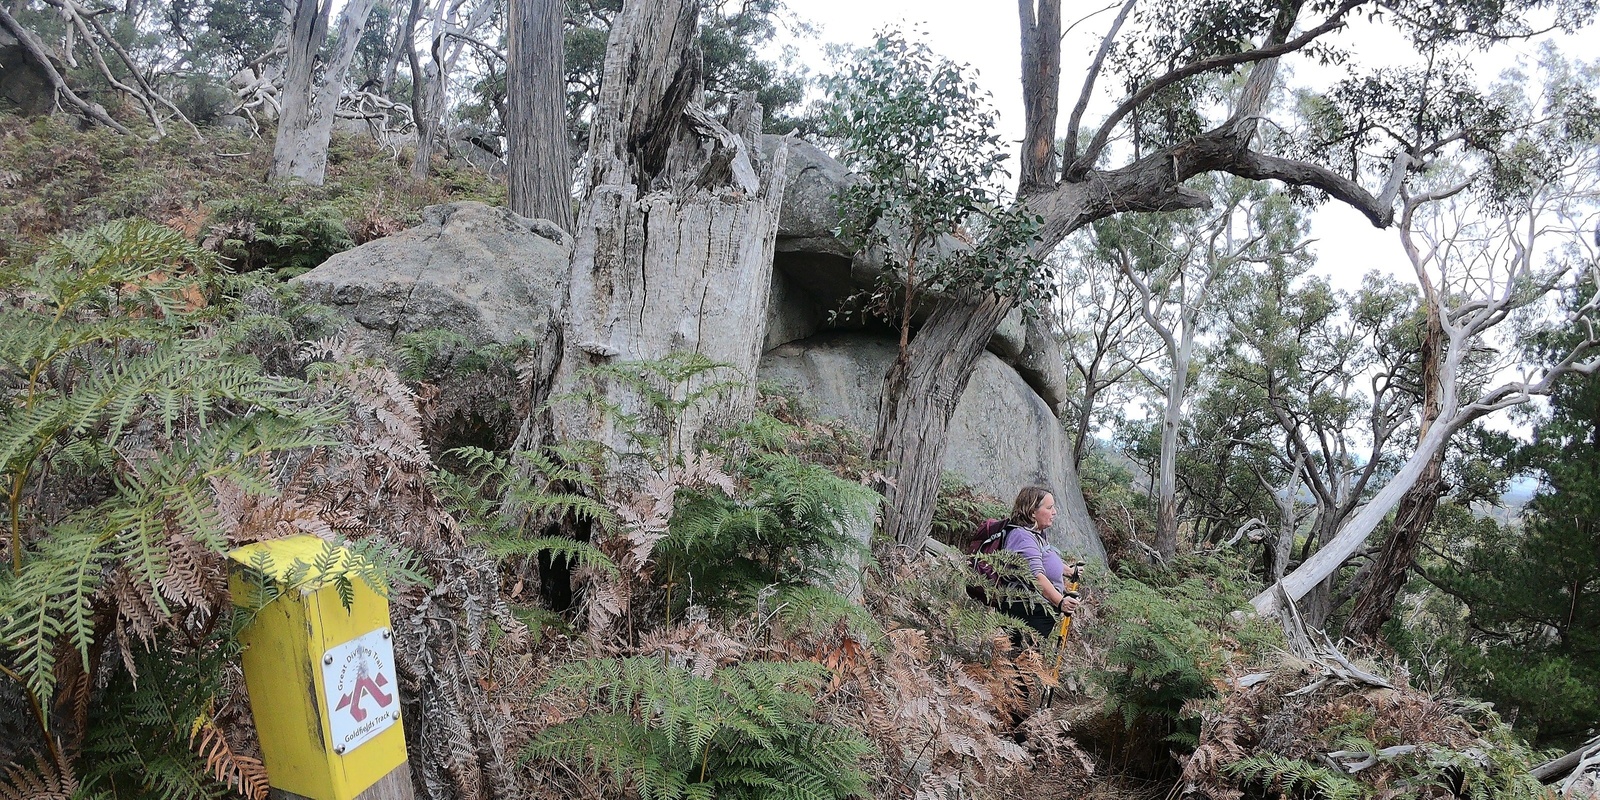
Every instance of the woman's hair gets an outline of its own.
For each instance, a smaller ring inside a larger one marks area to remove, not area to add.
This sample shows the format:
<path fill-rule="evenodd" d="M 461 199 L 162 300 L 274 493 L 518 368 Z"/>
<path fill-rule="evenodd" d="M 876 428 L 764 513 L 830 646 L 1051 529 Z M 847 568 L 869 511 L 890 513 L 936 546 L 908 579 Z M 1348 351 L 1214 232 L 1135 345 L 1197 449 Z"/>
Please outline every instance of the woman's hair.
<path fill-rule="evenodd" d="M 1032 527 L 1035 523 L 1033 515 L 1043 503 L 1045 497 L 1051 494 L 1048 489 L 1038 486 L 1025 486 L 1018 493 L 1008 520 L 1009 524 L 1025 527 Z"/>

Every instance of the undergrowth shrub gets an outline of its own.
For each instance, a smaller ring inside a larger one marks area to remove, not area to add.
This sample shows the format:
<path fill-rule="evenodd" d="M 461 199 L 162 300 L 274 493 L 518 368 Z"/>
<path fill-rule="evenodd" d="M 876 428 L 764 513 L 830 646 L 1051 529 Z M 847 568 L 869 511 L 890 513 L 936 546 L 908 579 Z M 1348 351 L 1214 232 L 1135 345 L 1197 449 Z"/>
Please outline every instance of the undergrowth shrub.
<path fill-rule="evenodd" d="M 746 661 L 701 675 L 657 657 L 581 660 L 557 667 L 545 690 L 567 698 L 590 711 L 545 729 L 529 744 L 527 755 L 586 766 L 589 772 L 604 777 L 615 792 L 633 789 L 644 800 L 673 800 L 697 798 L 824 800 L 860 796 L 869 780 L 858 764 L 872 747 L 851 729 L 813 722 L 814 694 L 826 685 L 827 669 L 815 663 Z"/>
<path fill-rule="evenodd" d="M 1215 697 L 1221 677 L 1231 668 L 1246 666 L 1266 655 L 1270 645 L 1281 640 L 1281 634 L 1252 614 L 1236 619 L 1233 613 L 1248 608 L 1250 577 L 1245 565 L 1223 558 L 1179 558 L 1167 569 L 1142 568 L 1126 561 L 1126 575 L 1108 577 L 1102 613 L 1102 629 L 1109 632 L 1109 641 L 1096 641 L 1104 650 L 1105 667 L 1093 677 L 1106 694 L 1107 711 L 1120 714 L 1127 729 L 1138 729 L 1184 748 L 1195 747 L 1201 723 L 1193 702 Z"/>
<path fill-rule="evenodd" d="M 663 540 L 656 545 L 657 579 L 667 586 L 684 585 L 683 602 L 749 608 L 762 589 L 854 582 L 853 575 L 866 551 L 862 535 L 881 496 L 866 486 L 840 477 L 824 467 L 805 463 L 795 456 L 758 447 L 733 461 L 734 492 L 715 485 L 681 493 Z"/>
<path fill-rule="evenodd" d="M 933 538 L 947 545 L 958 547 L 988 518 L 1005 519 L 1010 513 L 1008 502 L 977 490 L 954 473 L 946 472 L 941 477 L 940 487 L 936 497 L 932 528 Z"/>
<path fill-rule="evenodd" d="M 1485 704 L 1423 694 L 1397 680 L 1395 687 L 1376 693 L 1371 686 L 1333 681 L 1312 665 L 1290 659 L 1257 676 L 1258 680 L 1206 705 L 1201 744 L 1188 759 L 1181 781 L 1197 796 L 1220 800 L 1245 796 L 1281 796 L 1337 800 L 1404 798 L 1411 800 L 1539 800 L 1552 795 L 1529 771 L 1531 766 L 1544 760 Z"/>
<path fill-rule="evenodd" d="M 635 390 L 639 405 L 625 415 L 619 406 L 603 409 L 620 421 L 636 452 L 613 455 L 579 442 L 540 455 L 460 453 L 473 478 L 450 480 L 473 527 L 493 527 L 482 518 L 499 517 L 499 553 L 571 562 L 583 597 L 579 619 L 591 657 L 553 665 L 549 678 L 531 701 L 543 716 L 524 753 L 540 765 L 555 762 L 602 778 L 615 793 L 646 798 L 841 798 L 861 795 L 869 780 L 860 763 L 874 748 L 849 727 L 827 724 L 816 700 L 844 668 L 868 658 L 866 641 L 884 634 L 861 608 L 837 590 L 859 570 L 864 530 L 880 497 L 872 489 L 804 456 L 840 464 L 852 458 L 831 431 L 766 412 L 688 442 L 682 432 L 686 418 L 704 416 L 734 384 L 714 377 L 723 366 L 695 355 L 681 354 L 659 361 L 606 364 L 604 375 Z M 606 476 L 616 488 L 604 496 L 600 481 L 606 456 L 630 461 L 637 483 Z M 546 533 L 580 518 L 587 524 L 588 542 Z M 787 400 L 763 404 L 787 416 Z"/>
<path fill-rule="evenodd" d="M 1096 522 L 1109 564 L 1116 565 L 1128 558 L 1136 556 L 1133 543 L 1143 535 L 1148 539 L 1154 528 L 1148 494 L 1132 487 L 1133 475 L 1124 465 L 1116 462 L 1106 448 L 1096 444 L 1087 448 L 1078 467 L 1079 475 L 1086 504 Z"/>
<path fill-rule="evenodd" d="M 498 559 L 545 556 L 568 561 L 613 575 L 619 570 L 612 559 L 593 545 L 569 537 L 544 535 L 545 520 L 569 517 L 588 519 L 604 525 L 615 524 L 613 511 L 583 491 L 593 492 L 594 483 L 591 471 L 568 465 L 583 458 L 571 451 L 553 451 L 547 454 L 522 450 L 503 456 L 479 448 L 463 447 L 446 454 L 462 465 L 464 475 L 441 469 L 436 477 L 441 498 L 468 533 L 468 540 Z"/>
<path fill-rule="evenodd" d="M 292 277 L 312 269 L 334 254 L 355 246 L 344 215 L 338 207 L 326 202 L 298 202 L 293 198 L 261 193 L 221 199 L 211 205 L 204 243 L 238 271 L 245 272 L 261 269 L 274 269 L 283 277 Z"/>
<path fill-rule="evenodd" d="M 417 223 L 425 205 L 467 199 L 504 204 L 504 185 L 486 173 L 460 169 L 447 177 L 418 182 L 370 137 L 336 134 L 330 144 L 328 177 L 324 186 L 267 181 L 272 139 L 208 129 L 205 143 L 174 135 L 151 141 L 95 126 L 84 131 L 62 114 L 29 118 L 0 112 L 0 259 L 26 260 L 48 245 L 51 237 L 121 218 L 136 217 L 176 227 L 194 241 L 207 241 L 240 269 L 305 269 L 330 254 Z"/>
<path fill-rule="evenodd" d="M 419 395 L 425 409 L 425 436 L 432 448 L 441 453 L 460 447 L 473 447 L 501 453 L 511 448 L 523 420 L 531 413 L 535 398 L 532 376 L 537 372 L 534 360 L 539 354 L 539 344 L 523 339 L 506 344 L 494 342 L 479 344 L 458 333 L 439 329 L 403 334 L 396 343 L 397 368 L 403 378 L 419 386 Z"/>
<path fill-rule="evenodd" d="M 283 320 L 267 319 L 239 297 L 264 288 L 260 282 L 227 275 L 208 253 L 171 228 L 138 219 L 113 222 L 58 240 L 33 263 L 0 271 L 0 467 L 6 499 L 6 567 L 0 570 L 0 671 L 11 680 L 0 684 L 0 710 L 22 711 L 0 719 L 0 758 L 15 763 L 34 752 L 33 767 L 6 775 L 5 782 L 28 784 L 51 779 L 96 790 L 132 787 L 166 798 L 213 797 L 226 785 L 258 799 L 266 788 L 221 665 L 228 660 L 232 609 L 226 582 L 226 552 L 235 545 L 296 533 L 357 535 L 368 529 L 338 499 L 305 497 L 329 473 L 354 474 L 325 452 L 359 414 L 341 402 L 350 391 L 324 370 L 310 382 L 266 371 L 251 348 L 281 333 Z M 393 579 L 419 581 L 402 548 L 367 547 L 362 577 L 383 588 Z M 226 705 L 234 709 L 226 718 L 210 711 Z"/>

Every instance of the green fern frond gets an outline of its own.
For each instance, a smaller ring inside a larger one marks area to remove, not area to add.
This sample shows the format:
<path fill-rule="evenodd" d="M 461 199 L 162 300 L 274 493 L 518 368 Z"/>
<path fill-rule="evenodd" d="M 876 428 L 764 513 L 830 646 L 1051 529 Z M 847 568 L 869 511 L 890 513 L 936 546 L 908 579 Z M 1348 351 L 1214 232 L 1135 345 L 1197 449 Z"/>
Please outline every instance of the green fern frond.
<path fill-rule="evenodd" d="M 607 777 L 616 787 L 629 787 L 648 798 L 714 797 L 721 798 L 791 797 L 837 800 L 859 794 L 867 783 L 859 764 L 872 750 L 855 732 L 818 725 L 810 720 L 813 693 L 822 686 L 827 669 L 810 662 L 747 662 L 719 669 L 706 679 L 651 656 L 625 659 L 592 659 L 558 666 L 544 689 L 587 702 L 594 710 L 576 719 L 552 727 L 535 736 L 523 757 L 556 759 Z"/>
<path fill-rule="evenodd" d="M 875 641 L 882 637 L 884 631 L 876 619 L 860 604 L 837 592 L 822 587 L 806 585 L 781 586 L 770 601 L 776 608 L 777 618 L 790 630 L 819 634 L 841 626 L 857 641 Z"/>
<path fill-rule="evenodd" d="M 0 634 L 16 657 L 17 670 L 35 697 L 48 698 L 54 695 L 56 654 L 63 645 L 73 646 L 86 664 L 94 638 L 92 599 L 102 583 L 105 568 L 115 556 L 107 547 L 109 537 L 102 523 L 89 514 L 79 514 L 49 529 L 49 536 L 15 579 L 3 585 L 4 596 L 0 596 Z"/>
<path fill-rule="evenodd" d="M 1343 773 L 1307 762 L 1270 753 L 1245 757 L 1223 765 L 1223 770 L 1233 776 L 1286 794 L 1328 800 L 1360 800 L 1364 793 L 1362 785 Z"/>
<path fill-rule="evenodd" d="M 552 559 L 595 570 L 611 577 L 620 577 L 620 571 L 615 561 L 593 545 L 573 539 L 558 537 L 506 538 L 487 536 L 476 536 L 472 541 L 482 547 L 487 554 L 500 560 L 514 556 L 536 556 L 547 554 Z"/>

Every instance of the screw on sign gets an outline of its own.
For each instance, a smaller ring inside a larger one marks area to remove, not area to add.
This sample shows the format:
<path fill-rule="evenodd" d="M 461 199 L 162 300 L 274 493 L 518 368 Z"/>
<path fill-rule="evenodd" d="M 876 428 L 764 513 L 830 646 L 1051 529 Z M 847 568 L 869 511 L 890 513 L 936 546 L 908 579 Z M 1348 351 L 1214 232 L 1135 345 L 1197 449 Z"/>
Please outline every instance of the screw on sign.
<path fill-rule="evenodd" d="M 393 689 L 394 661 L 389 632 L 381 628 L 327 650 L 323 662 L 324 688 L 327 701 L 329 731 L 335 753 L 342 755 L 369 740 L 400 719 L 398 699 Z"/>

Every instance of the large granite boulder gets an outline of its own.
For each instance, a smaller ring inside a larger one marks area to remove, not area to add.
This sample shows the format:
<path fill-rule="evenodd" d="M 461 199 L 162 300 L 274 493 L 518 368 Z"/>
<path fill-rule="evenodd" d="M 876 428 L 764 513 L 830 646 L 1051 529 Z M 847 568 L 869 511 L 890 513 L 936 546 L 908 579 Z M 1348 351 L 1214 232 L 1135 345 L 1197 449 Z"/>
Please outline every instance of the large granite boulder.
<path fill-rule="evenodd" d="M 1051 409 L 1012 367 L 987 352 L 981 359 L 951 421 L 945 466 L 978 488 L 1008 501 L 1022 485 L 1037 484 L 1051 488 L 1062 503 L 1081 502 L 1081 488 L 1069 462 L 1070 452 L 1063 430 Z M 762 357 L 759 378 L 791 387 L 823 416 L 837 419 L 868 433 L 874 428 L 885 374 L 897 353 L 894 340 L 866 333 L 832 332 L 774 347 Z M 1068 553 L 1104 561 L 1104 550 L 1095 531 L 1051 530 L 1051 540 Z"/>
<path fill-rule="evenodd" d="M 56 105 L 55 92 L 48 75 L 33 59 L 19 40 L 6 30 L 0 28 L 0 109 L 13 108 L 22 115 L 35 115 L 49 113 Z"/>
<path fill-rule="evenodd" d="M 460 333 L 475 343 L 510 343 L 521 336 L 541 342 L 551 333 L 565 294 L 571 237 L 551 222 L 520 217 L 506 209 L 475 202 L 460 202 L 425 208 L 421 225 L 332 256 L 325 263 L 293 280 L 309 300 L 331 306 L 357 324 L 349 329 L 365 343 L 384 350 L 402 334 L 438 328 Z"/>
<path fill-rule="evenodd" d="M 775 246 L 773 281 L 765 346 L 769 349 L 831 330 L 863 328 L 859 322 L 830 320 L 830 313 L 840 308 L 846 298 L 875 286 L 883 269 L 881 255 L 861 251 L 857 243 L 834 236 L 841 224 L 842 212 L 836 195 L 859 179 L 843 165 L 816 146 L 802 140 L 763 135 L 761 148 L 769 153 L 782 141 L 789 142 L 788 179 Z M 1024 322 L 1020 312 L 1013 312 L 1000 326 L 990 343 L 989 350 L 1014 367 L 1056 413 L 1069 389 L 1060 350 L 1045 324 Z M 946 247 L 964 246 L 952 240 Z"/>

